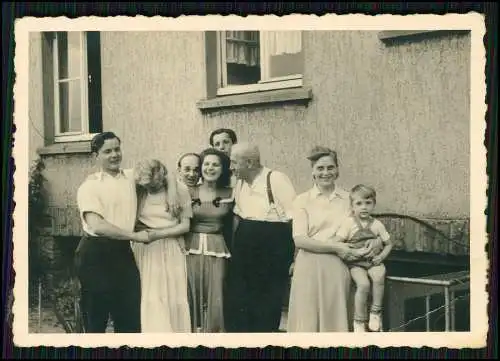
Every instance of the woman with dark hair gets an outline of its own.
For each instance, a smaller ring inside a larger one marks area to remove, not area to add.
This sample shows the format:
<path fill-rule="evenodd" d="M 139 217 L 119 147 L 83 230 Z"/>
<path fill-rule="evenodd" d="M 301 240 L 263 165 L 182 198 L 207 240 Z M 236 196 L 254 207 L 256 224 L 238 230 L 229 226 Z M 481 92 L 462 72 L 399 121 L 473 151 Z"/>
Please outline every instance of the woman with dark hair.
<path fill-rule="evenodd" d="M 351 248 L 348 244 L 337 241 L 335 236 L 342 222 L 349 213 L 350 209 L 349 193 L 337 185 L 336 181 L 339 176 L 339 166 L 336 152 L 326 147 L 317 146 L 313 148 L 307 158 L 311 163 L 314 186 L 309 190 L 297 196 L 294 204 L 293 231 L 296 253 L 290 294 L 287 332 L 348 332 L 350 315 L 349 304 L 351 277 L 346 262 L 360 259 L 375 254 L 383 246 L 381 240 L 377 238 L 367 241 L 367 247 L 360 249 Z"/>
<path fill-rule="evenodd" d="M 230 255 L 224 236 L 224 229 L 233 206 L 232 190 L 229 186 L 230 174 L 230 160 L 224 153 L 212 148 L 204 150 L 200 155 L 201 165 L 201 182 L 198 186 L 190 188 L 192 203 L 193 216 L 189 233 L 185 235 L 186 240 L 189 292 L 192 326 L 194 332 L 224 332 L 223 307 L 223 285 L 226 263 Z"/>

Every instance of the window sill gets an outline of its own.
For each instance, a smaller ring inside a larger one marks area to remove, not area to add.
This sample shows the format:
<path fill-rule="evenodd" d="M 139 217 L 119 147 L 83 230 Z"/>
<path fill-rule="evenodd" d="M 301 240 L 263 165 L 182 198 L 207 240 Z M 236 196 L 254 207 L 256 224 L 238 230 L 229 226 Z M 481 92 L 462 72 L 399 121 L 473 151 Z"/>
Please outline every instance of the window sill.
<path fill-rule="evenodd" d="M 299 87 L 298 88 L 280 89 L 242 94 L 221 96 L 211 99 L 197 101 L 197 106 L 199 110 L 215 110 L 225 108 L 252 105 L 275 103 L 291 102 L 308 103 L 312 98 L 312 92 L 311 88 Z"/>
<path fill-rule="evenodd" d="M 86 133 L 84 134 L 78 133 L 71 135 L 63 135 L 57 136 L 54 140 L 55 143 L 65 143 L 74 142 L 91 141 L 96 134 L 97 136 L 97 133 Z"/>
<path fill-rule="evenodd" d="M 383 31 L 379 32 L 378 36 L 381 41 L 387 41 L 403 39 L 412 38 L 419 38 L 425 36 L 435 36 L 440 34 L 449 33 L 455 33 L 460 34 L 470 32 L 467 30 L 452 30 L 439 29 L 435 30 L 425 30 L 403 31 Z"/>
<path fill-rule="evenodd" d="M 251 93 L 283 89 L 299 88 L 303 86 L 302 75 L 293 75 L 284 77 L 269 79 L 271 80 L 262 81 L 256 84 L 243 85 L 229 86 L 224 88 L 218 89 L 217 96 L 235 95 L 240 94 Z"/>
<path fill-rule="evenodd" d="M 55 143 L 38 149 L 37 151 L 39 155 L 47 155 L 68 154 L 77 154 L 79 153 L 90 154 L 91 150 L 90 141 L 76 141 L 78 142 L 73 142 Z"/>

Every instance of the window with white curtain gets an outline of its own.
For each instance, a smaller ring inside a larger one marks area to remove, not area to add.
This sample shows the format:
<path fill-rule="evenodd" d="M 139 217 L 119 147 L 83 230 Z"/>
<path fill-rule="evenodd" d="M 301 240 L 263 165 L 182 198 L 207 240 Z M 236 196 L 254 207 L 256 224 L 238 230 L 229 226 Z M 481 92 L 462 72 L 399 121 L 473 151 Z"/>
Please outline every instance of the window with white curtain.
<path fill-rule="evenodd" d="M 224 95 L 286 88 L 301 87 L 303 70 L 302 31 L 220 31 L 218 35 L 218 75 L 219 81 L 217 95 Z"/>
<path fill-rule="evenodd" d="M 94 134 L 99 132 L 101 127 L 100 109 L 95 106 L 100 107 L 100 100 L 95 97 L 100 98 L 100 44 L 98 32 L 56 32 L 52 34 L 53 67 L 54 133 L 56 141 L 74 141 L 90 139 Z"/>

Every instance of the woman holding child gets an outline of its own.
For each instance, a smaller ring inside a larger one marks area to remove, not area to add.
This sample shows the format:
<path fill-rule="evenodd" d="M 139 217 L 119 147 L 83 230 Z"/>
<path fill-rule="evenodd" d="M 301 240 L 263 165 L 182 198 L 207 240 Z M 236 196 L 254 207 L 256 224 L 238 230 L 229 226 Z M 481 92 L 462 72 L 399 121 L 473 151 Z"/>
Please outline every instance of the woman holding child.
<path fill-rule="evenodd" d="M 190 188 L 193 217 L 191 223 L 190 231 L 186 236 L 189 294 L 193 332 L 224 332 L 223 305 L 223 286 L 226 264 L 230 256 L 224 235 L 224 231 L 233 206 L 232 195 L 232 190 L 229 186 L 230 180 L 230 160 L 224 153 L 213 148 L 209 148 L 200 153 L 201 175 L 201 184 Z"/>
<path fill-rule="evenodd" d="M 346 243 L 336 241 L 334 237 L 342 222 L 350 212 L 349 193 L 335 184 L 339 174 L 337 155 L 335 151 L 324 147 L 314 147 L 307 158 L 311 161 L 314 186 L 309 190 L 297 196 L 294 207 L 293 234 L 297 251 L 295 260 L 289 301 L 288 332 L 349 332 L 349 328 L 351 274 L 345 263 L 367 257 L 376 252 L 381 246 L 381 241 L 375 239 L 362 248 L 352 248 Z"/>

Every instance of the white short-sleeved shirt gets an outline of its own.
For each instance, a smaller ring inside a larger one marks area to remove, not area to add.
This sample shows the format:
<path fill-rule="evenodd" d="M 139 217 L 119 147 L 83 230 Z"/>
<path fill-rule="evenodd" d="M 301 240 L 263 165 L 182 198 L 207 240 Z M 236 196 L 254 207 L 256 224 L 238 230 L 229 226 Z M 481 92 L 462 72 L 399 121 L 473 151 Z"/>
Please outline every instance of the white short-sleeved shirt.
<path fill-rule="evenodd" d="M 355 234 L 360 228 L 358 224 L 352 215 L 348 215 L 350 216 L 345 217 L 336 235 L 344 240 L 344 241 L 349 242 Z M 369 228 L 372 231 L 374 235 L 378 237 L 386 244 L 390 241 L 390 236 L 382 222 L 374 218 Z M 365 228 L 367 224 L 360 220 L 361 225 Z"/>
<path fill-rule="evenodd" d="M 256 177 L 251 185 L 244 181 L 238 180 L 235 185 L 233 191 L 235 203 L 234 209 L 234 213 L 244 219 L 274 222 L 288 222 L 292 217 L 293 202 L 296 197 L 296 192 L 290 180 L 284 173 L 273 170 L 270 178 L 271 187 L 274 199 L 276 210 L 271 209 L 269 203 L 267 189 L 267 175 L 271 170 L 264 166 L 261 173 Z"/>
<path fill-rule="evenodd" d="M 299 195 L 294 203 L 293 220 L 293 233 L 294 237 L 301 236 L 307 236 L 319 241 L 327 241 L 333 237 L 340 227 L 344 218 L 349 214 L 350 208 L 349 193 L 343 189 L 337 186 L 333 192 L 328 195 L 322 194 L 317 186 L 313 186 L 311 189 Z"/>
<path fill-rule="evenodd" d="M 79 209 L 83 230 L 90 235 L 96 236 L 83 217 L 84 213 L 91 212 L 99 214 L 109 223 L 125 231 L 132 232 L 135 226 L 137 207 L 137 199 L 134 179 L 132 169 L 120 170 L 119 174 L 115 177 L 103 171 L 89 175 L 86 180 L 82 183 L 77 192 L 77 204 Z"/>

